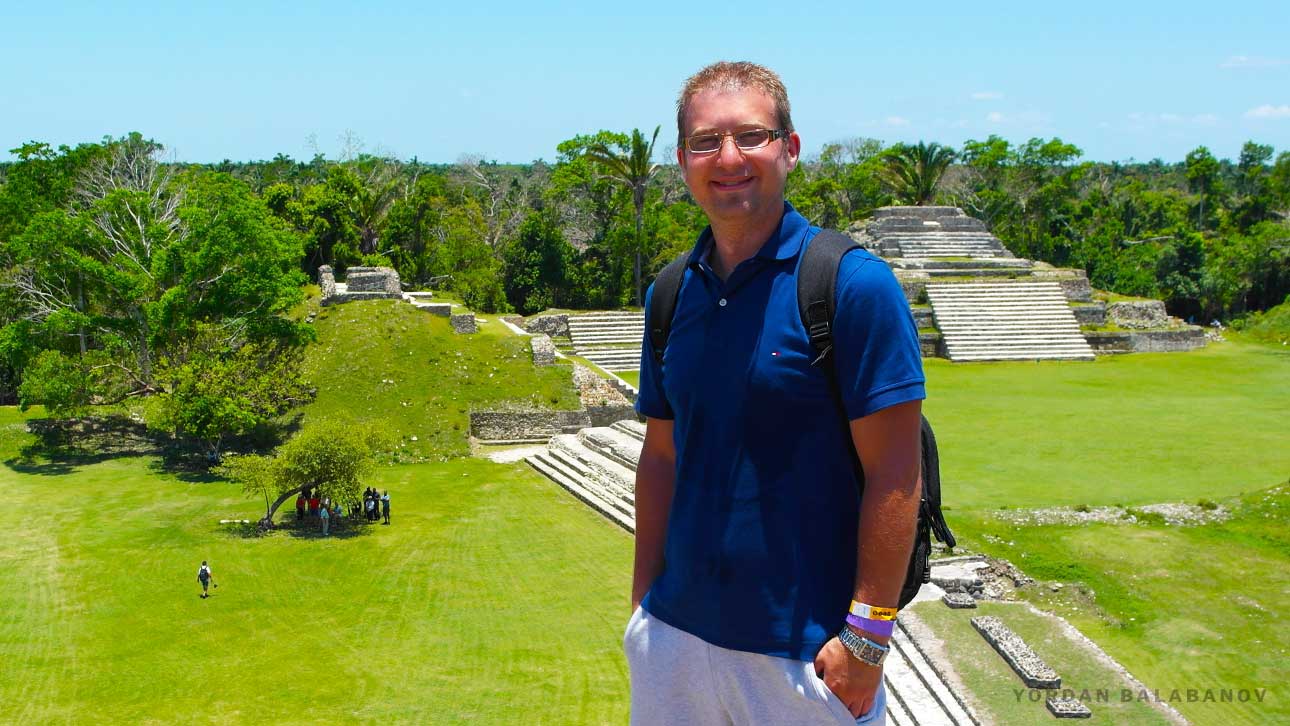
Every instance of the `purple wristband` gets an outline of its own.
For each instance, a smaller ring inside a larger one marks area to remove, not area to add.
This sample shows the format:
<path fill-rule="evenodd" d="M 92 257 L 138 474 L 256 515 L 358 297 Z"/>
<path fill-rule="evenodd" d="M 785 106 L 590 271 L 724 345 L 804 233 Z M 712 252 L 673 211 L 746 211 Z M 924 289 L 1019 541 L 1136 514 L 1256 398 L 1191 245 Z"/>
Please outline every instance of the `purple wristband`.
<path fill-rule="evenodd" d="M 853 614 L 847 614 L 846 621 L 849 625 L 879 636 L 888 637 L 892 635 L 895 624 L 895 620 L 878 620 L 860 617 Z"/>

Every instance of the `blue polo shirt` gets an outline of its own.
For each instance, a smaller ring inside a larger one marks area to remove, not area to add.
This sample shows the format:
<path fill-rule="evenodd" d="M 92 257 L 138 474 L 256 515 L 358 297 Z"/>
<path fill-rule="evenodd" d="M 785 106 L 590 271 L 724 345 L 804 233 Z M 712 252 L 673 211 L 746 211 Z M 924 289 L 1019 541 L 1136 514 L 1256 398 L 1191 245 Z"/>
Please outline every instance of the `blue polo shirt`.
<path fill-rule="evenodd" d="M 665 567 L 642 603 L 651 615 L 720 647 L 809 661 L 843 625 L 854 587 L 859 499 L 843 429 L 824 372 L 809 365 L 815 356 L 797 310 L 796 275 L 802 251 L 818 231 L 787 203 L 780 226 L 755 256 L 741 263 L 723 283 L 705 261 L 712 231 L 705 229 L 688 259 L 662 364 L 654 361 L 647 336 L 643 348 L 637 411 L 647 417 L 673 420 L 677 481 L 664 544 Z M 887 265 L 862 249 L 846 254 L 839 269 L 834 339 L 835 360 L 847 416 L 854 420 L 895 404 L 926 397 L 916 326 L 901 288 Z"/>

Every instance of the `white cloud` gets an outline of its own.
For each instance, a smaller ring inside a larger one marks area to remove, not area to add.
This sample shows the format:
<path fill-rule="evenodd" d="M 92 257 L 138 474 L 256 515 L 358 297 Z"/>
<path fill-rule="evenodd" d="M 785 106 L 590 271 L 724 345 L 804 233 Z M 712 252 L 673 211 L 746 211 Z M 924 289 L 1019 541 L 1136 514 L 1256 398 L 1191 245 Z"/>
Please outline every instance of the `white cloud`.
<path fill-rule="evenodd" d="M 981 101 L 990 100 L 1000 100 L 1004 98 L 1004 93 L 993 91 L 982 91 L 980 92 L 975 92 L 971 94 L 971 99 Z"/>
<path fill-rule="evenodd" d="M 910 121 L 906 118 L 899 116 L 889 116 L 884 119 L 885 125 L 895 127 L 910 126 Z"/>
<path fill-rule="evenodd" d="M 1220 68 L 1269 68 L 1290 65 L 1290 59 L 1273 58 L 1236 55 L 1228 58 L 1219 65 Z"/>
<path fill-rule="evenodd" d="M 1176 114 L 1170 113 L 1163 113 L 1158 116 L 1160 120 L 1165 123 L 1177 123 L 1182 121 L 1182 117 Z"/>
<path fill-rule="evenodd" d="M 1265 104 L 1251 109 L 1244 114 L 1245 118 L 1256 119 L 1273 119 L 1290 118 L 1290 104 L 1283 104 L 1279 106 L 1275 106 L 1270 104 Z"/>
<path fill-rule="evenodd" d="M 986 118 L 988 122 L 995 123 L 1003 123 L 1007 120 L 1005 115 L 1001 113 L 996 111 L 997 112 L 990 112 Z"/>

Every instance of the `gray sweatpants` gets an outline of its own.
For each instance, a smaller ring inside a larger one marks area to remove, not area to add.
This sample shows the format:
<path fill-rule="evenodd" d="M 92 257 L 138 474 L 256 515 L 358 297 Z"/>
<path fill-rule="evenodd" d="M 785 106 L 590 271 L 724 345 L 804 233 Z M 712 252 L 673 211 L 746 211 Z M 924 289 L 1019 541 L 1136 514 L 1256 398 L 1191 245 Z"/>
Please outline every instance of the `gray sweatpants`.
<path fill-rule="evenodd" d="M 813 662 L 795 660 L 721 648 L 659 620 L 638 608 L 628 623 L 623 642 L 631 675 L 631 726 L 672 726 L 679 724 L 698 726 L 751 726 L 757 724 L 780 726 L 886 726 L 886 685 L 879 687 L 873 709 L 857 720 L 816 674 Z"/>

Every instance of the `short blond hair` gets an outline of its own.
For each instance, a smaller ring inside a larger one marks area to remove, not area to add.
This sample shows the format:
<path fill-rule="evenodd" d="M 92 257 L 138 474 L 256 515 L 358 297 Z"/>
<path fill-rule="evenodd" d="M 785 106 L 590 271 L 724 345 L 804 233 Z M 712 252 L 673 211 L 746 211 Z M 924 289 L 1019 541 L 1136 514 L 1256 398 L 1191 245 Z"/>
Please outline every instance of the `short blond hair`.
<path fill-rule="evenodd" d="M 686 80 L 677 99 L 678 148 L 683 148 L 686 134 L 685 119 L 688 107 L 694 96 L 703 90 L 716 89 L 727 91 L 734 91 L 751 88 L 764 93 L 770 97 L 774 103 L 777 122 L 780 128 L 792 131 L 791 111 L 786 89 L 778 75 L 767 67 L 744 61 L 735 62 L 719 61 L 704 68 Z"/>

